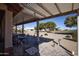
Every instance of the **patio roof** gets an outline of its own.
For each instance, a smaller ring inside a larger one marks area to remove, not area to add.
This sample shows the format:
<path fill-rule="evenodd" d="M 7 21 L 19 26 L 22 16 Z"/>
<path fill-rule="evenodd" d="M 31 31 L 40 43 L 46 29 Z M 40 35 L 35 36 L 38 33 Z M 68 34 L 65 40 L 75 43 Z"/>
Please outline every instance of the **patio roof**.
<path fill-rule="evenodd" d="M 77 12 L 79 9 L 79 3 L 20 3 L 22 4 L 18 4 L 23 8 L 14 18 L 14 25 L 16 25 L 17 23 L 17 25 L 26 23 L 35 21 L 39 20 L 43 20 L 44 19 L 56 17 L 69 14 L 72 13 L 77 13 Z M 35 12 L 35 17 L 34 15 Z"/>

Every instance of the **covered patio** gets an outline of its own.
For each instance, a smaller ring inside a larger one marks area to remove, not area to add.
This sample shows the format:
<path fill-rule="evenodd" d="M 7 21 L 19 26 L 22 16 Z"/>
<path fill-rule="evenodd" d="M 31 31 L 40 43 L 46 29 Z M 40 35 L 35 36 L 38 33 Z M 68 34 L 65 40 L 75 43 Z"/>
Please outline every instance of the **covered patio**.
<path fill-rule="evenodd" d="M 53 18 L 60 16 L 64 16 L 68 14 L 72 14 L 74 13 L 78 14 L 75 16 L 78 16 L 79 14 L 79 3 L 64 3 L 66 4 L 62 3 L 49 3 L 51 4 L 47 3 L 23 3 L 15 4 L 11 3 L 13 4 L 0 4 L 0 10 L 3 10 L 4 12 L 4 16 L 3 13 L 0 13 L 1 16 L 2 14 L 3 18 L 0 17 L 0 19 L 4 19 L 5 23 L 6 24 L 2 26 L 2 29 L 5 29 L 3 33 L 4 39 L 3 38 L 4 42 L 3 40 L 4 44 L 5 42 L 4 47 L 5 51 L 4 52 L 9 54 L 5 54 L 7 55 L 23 55 L 28 56 L 26 55 L 30 56 L 29 55 L 33 56 L 34 54 L 34 56 L 37 55 L 37 56 L 42 55 L 40 56 L 45 55 L 49 56 L 48 55 L 54 56 L 52 55 L 57 56 L 57 55 L 59 56 L 64 55 L 62 56 L 77 55 L 78 50 L 75 55 L 72 50 L 64 48 L 64 47 L 70 48 L 64 45 L 64 43 L 61 44 L 63 45 L 59 45 L 58 41 L 52 39 L 52 38 L 51 34 L 48 33 L 50 37 L 49 39 L 49 37 L 43 38 L 45 37 L 40 37 L 39 30 L 38 25 L 39 27 L 39 21 L 42 20 L 46 19 Z M 24 35 L 24 24 L 28 23 L 32 23 L 30 22 L 36 22 L 37 27 L 36 36 L 28 35 Z M 13 45 L 13 41 L 18 38 L 15 36 L 18 36 L 17 33 L 18 35 L 17 31 L 17 27 L 18 25 L 22 25 L 22 32 L 21 34 L 25 37 L 22 39 L 28 39 L 28 43 L 27 40 L 17 41 L 19 42 L 19 46 L 17 43 L 17 45 Z M 15 27 L 16 30 L 14 31 L 16 31 L 14 35 L 13 31 L 13 27 Z M 70 43 L 75 44 L 77 48 L 77 44 L 75 43 L 69 42 L 69 40 L 68 43 Z M 67 42 L 67 41 L 62 41 L 62 42 Z M 33 49 L 36 51 L 31 51 Z M 42 49 L 40 48 L 45 48 L 43 49 Z M 57 35 L 52 35 L 55 36 Z M 40 44 L 43 43 L 45 44 Z M 43 50 L 45 49 L 46 49 L 47 50 Z M 77 49 L 72 49 L 75 50 Z M 5 32 L 5 36 L 4 34 Z M 55 44 L 55 48 L 54 46 Z M 47 42 L 49 43 L 46 43 Z"/>

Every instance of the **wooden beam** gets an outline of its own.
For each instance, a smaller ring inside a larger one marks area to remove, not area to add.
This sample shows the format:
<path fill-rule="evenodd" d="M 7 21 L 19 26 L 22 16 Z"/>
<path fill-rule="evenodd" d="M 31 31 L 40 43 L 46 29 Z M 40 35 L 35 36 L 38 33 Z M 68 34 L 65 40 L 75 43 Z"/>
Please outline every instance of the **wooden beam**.
<path fill-rule="evenodd" d="M 49 11 L 48 11 L 46 7 L 44 7 L 41 3 L 37 3 L 37 5 L 47 12 L 49 14 L 52 16 L 53 14 Z"/>
<path fill-rule="evenodd" d="M 62 13 L 58 5 L 56 4 L 58 3 L 54 3 L 54 4 L 56 7 L 59 13 L 62 14 Z"/>
<path fill-rule="evenodd" d="M 15 15 L 21 11 L 23 9 L 19 4 L 15 3 L 10 3 L 8 4 L 7 2 L 6 6 L 7 4 L 7 9 L 12 12 L 13 12 L 13 15 Z"/>
<path fill-rule="evenodd" d="M 67 15 L 73 13 L 71 14 L 76 13 L 77 13 L 77 12 L 79 9 L 79 8 L 77 9 L 76 9 L 72 11 L 73 10 L 66 12 L 65 12 L 61 14 L 60 13 L 56 15 L 47 17 L 45 18 L 41 18 L 43 19 L 54 18 L 60 16 L 62 16 Z"/>
<path fill-rule="evenodd" d="M 45 17 L 47 16 L 42 13 L 38 11 L 32 7 L 31 6 L 27 6 L 27 3 L 26 5 L 22 4 L 25 8 L 27 8 L 32 11 L 44 17 Z"/>
<path fill-rule="evenodd" d="M 32 22 L 39 20 L 39 18 L 32 18 L 27 21 L 26 21 L 19 23 L 13 25 L 19 25 Z M 31 21 L 30 22 L 30 20 L 31 20 Z"/>
<path fill-rule="evenodd" d="M 39 18 L 41 19 L 37 18 L 29 19 L 29 21 L 21 22 L 23 23 L 16 24 L 14 25 L 18 25 L 28 23 L 33 22 L 38 20 L 42 20 L 46 19 L 53 18 L 57 17 L 62 16 L 73 13 L 77 13 L 77 12 L 79 9 L 74 9 L 76 10 L 66 12 L 61 14 L 60 13 L 56 15 L 51 16 L 43 18 Z"/>

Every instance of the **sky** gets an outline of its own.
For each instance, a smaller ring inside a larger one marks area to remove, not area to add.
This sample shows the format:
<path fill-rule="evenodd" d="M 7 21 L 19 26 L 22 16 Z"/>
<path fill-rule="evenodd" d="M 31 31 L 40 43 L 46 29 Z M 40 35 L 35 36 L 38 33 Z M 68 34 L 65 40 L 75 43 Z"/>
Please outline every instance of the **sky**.
<path fill-rule="evenodd" d="M 63 30 L 66 29 L 70 29 L 68 26 L 67 28 L 64 24 L 65 19 L 66 21 L 66 17 L 71 16 L 77 15 L 75 14 L 68 14 L 70 15 L 61 16 L 53 18 L 45 19 L 39 22 L 49 22 L 47 21 L 55 22 L 57 26 L 58 27 Z M 29 23 L 24 25 L 26 31 L 27 28 L 28 29 L 34 29 L 32 28 L 36 27 L 36 22 L 31 22 L 33 23 Z M 70 28 L 73 29 L 77 29 L 73 27 L 74 28 Z"/>

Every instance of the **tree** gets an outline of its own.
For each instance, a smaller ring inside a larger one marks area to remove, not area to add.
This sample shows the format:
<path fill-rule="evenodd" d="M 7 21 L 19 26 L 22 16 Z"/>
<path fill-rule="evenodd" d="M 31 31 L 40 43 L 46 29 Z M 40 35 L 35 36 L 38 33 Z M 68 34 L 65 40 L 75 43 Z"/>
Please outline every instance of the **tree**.
<path fill-rule="evenodd" d="M 38 27 L 39 29 L 40 30 L 45 29 L 45 23 L 40 23 Z M 37 30 L 37 27 L 35 27 L 35 30 Z"/>
<path fill-rule="evenodd" d="M 55 29 L 56 25 L 54 22 L 48 22 L 44 25 L 46 25 L 46 29 L 49 29 L 51 31 Z"/>
<path fill-rule="evenodd" d="M 56 25 L 54 22 L 47 22 L 45 23 L 40 23 L 39 26 L 39 30 L 45 29 L 43 30 L 47 31 L 45 30 L 48 29 L 51 31 L 55 29 Z M 37 29 L 37 27 L 34 28 Z"/>
<path fill-rule="evenodd" d="M 45 25 L 45 23 L 40 23 L 39 26 L 40 31 L 41 30 L 46 28 Z"/>
<path fill-rule="evenodd" d="M 54 29 L 57 31 L 60 30 L 60 27 L 58 27 Z"/>
<path fill-rule="evenodd" d="M 68 17 L 67 17 L 64 23 L 67 27 L 76 27 L 77 25 L 77 16 L 70 16 Z"/>

